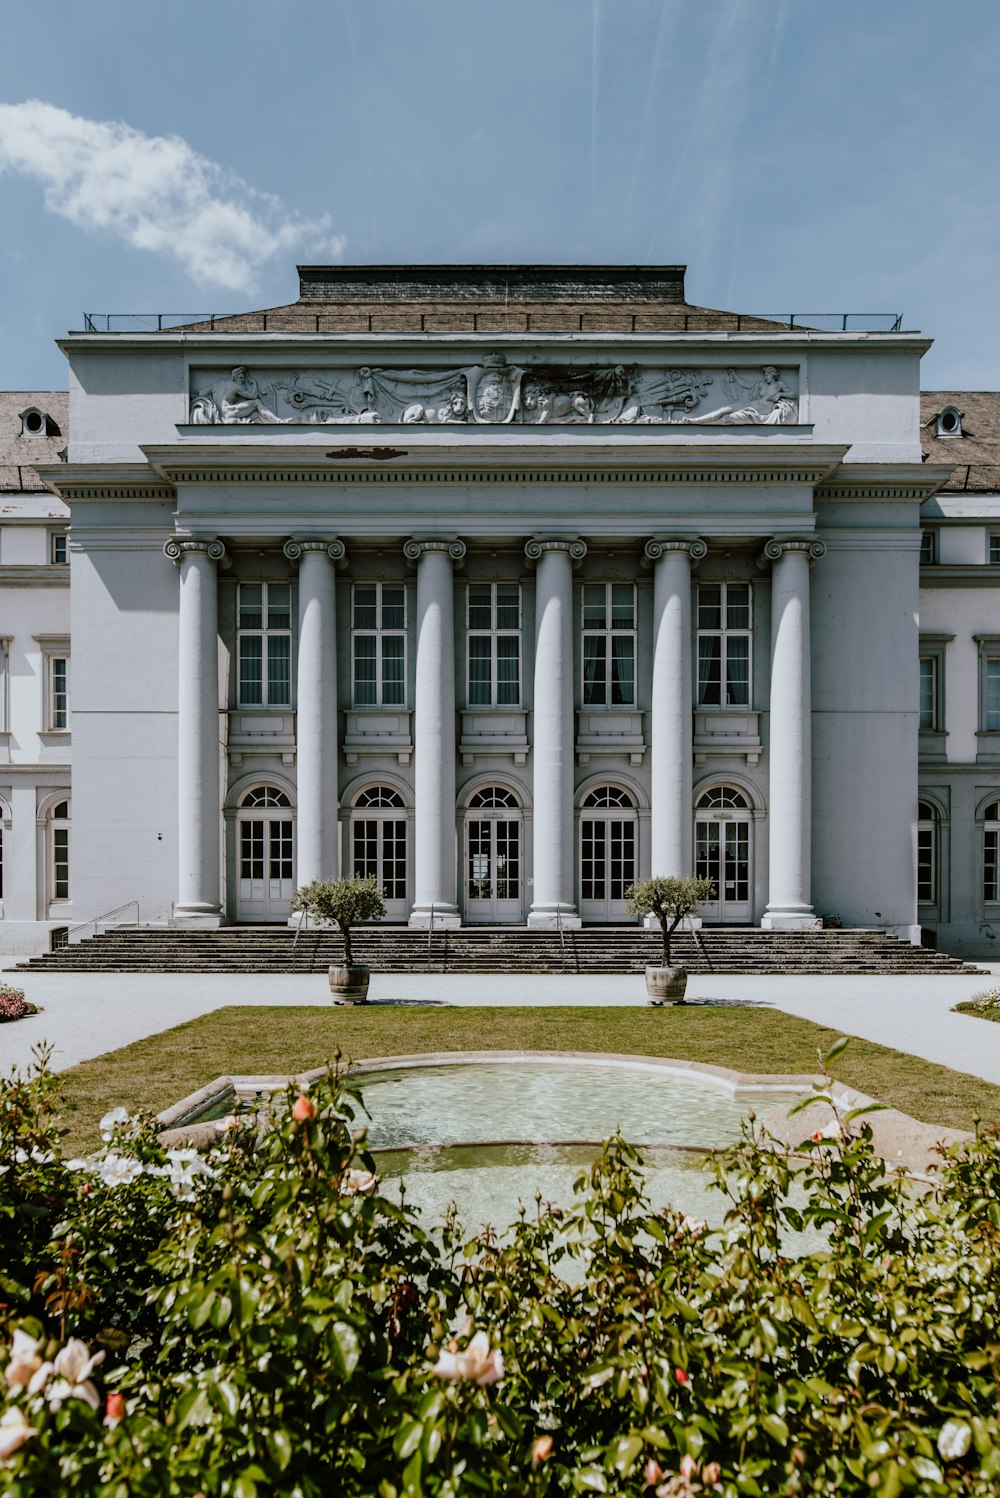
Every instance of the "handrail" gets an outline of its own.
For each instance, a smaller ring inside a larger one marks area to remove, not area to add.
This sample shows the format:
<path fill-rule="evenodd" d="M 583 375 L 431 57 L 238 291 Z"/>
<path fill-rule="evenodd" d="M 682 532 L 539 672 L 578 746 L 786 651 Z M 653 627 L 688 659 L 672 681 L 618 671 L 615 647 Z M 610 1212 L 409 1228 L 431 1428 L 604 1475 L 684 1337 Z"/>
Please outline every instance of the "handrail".
<path fill-rule="evenodd" d="M 96 928 L 121 912 L 130 909 L 134 906 L 136 914 L 135 925 L 139 926 L 140 903 L 139 899 L 133 899 L 88 920 L 71 925 L 66 931 L 66 944 L 69 944 L 74 934 L 88 927 L 93 926 L 96 934 Z M 132 923 L 118 922 L 122 925 Z"/>

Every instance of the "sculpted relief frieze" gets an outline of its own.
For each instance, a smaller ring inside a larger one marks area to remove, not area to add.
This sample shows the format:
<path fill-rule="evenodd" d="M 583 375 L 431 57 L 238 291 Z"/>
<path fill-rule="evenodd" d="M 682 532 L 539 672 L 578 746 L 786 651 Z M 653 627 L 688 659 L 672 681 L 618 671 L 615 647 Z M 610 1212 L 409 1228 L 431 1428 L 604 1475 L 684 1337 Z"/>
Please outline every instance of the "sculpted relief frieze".
<path fill-rule="evenodd" d="M 772 365 L 719 368 L 698 367 L 516 365 L 495 354 L 481 364 L 447 368 L 396 368 L 363 366 L 353 370 L 251 372 L 246 366 L 194 375 L 189 417 L 192 424 L 524 424 L 782 425 L 799 421 L 798 371 Z"/>

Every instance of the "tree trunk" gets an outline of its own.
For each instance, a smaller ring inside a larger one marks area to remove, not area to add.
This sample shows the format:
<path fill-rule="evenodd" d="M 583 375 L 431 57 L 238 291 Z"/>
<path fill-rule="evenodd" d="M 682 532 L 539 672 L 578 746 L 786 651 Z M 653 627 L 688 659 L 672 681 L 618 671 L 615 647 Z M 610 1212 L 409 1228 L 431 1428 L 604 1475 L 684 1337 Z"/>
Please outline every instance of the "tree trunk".
<path fill-rule="evenodd" d="M 353 966 L 353 956 L 352 951 L 350 927 L 341 923 L 341 928 L 344 944 L 344 962 L 347 967 Z"/>

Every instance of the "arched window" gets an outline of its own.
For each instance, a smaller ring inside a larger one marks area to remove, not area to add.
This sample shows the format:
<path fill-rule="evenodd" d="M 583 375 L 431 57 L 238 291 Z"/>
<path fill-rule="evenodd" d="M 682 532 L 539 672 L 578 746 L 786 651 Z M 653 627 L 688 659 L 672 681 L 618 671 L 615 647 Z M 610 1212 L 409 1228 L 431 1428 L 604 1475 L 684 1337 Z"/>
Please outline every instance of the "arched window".
<path fill-rule="evenodd" d="M 938 815 L 935 807 L 930 802 L 920 801 L 918 805 L 917 848 L 917 902 L 936 905 L 938 896 Z"/>
<path fill-rule="evenodd" d="M 699 808 L 738 808 L 744 810 L 749 808 L 748 800 L 742 792 L 730 786 L 718 786 L 707 791 L 700 797 L 697 804 Z"/>
<path fill-rule="evenodd" d="M 279 789 L 267 785 L 254 788 L 244 794 L 240 801 L 240 808 L 290 808 L 291 803 L 287 795 Z"/>
<path fill-rule="evenodd" d="M 596 789 L 587 794 L 582 803 L 583 809 L 618 808 L 625 808 L 634 809 L 635 805 L 634 799 L 625 791 L 613 786 L 604 786 Z"/>
<path fill-rule="evenodd" d="M 983 893 L 984 901 L 988 903 L 1000 903 L 1000 800 L 987 806 L 984 813 L 984 836 Z"/>
<path fill-rule="evenodd" d="M 351 866 L 354 877 L 374 877 L 384 893 L 390 919 L 400 919 L 405 913 L 402 907 L 406 899 L 407 869 L 407 826 L 402 796 L 390 786 L 378 785 L 364 789 L 355 800 L 351 818 Z"/>
<path fill-rule="evenodd" d="M 494 785 L 483 789 L 474 794 L 469 803 L 469 808 L 517 808 L 519 803 L 511 791 Z"/>
<path fill-rule="evenodd" d="M 49 867 L 50 901 L 61 901 L 70 899 L 70 804 L 68 800 L 63 800 L 52 807 L 49 813 Z"/>

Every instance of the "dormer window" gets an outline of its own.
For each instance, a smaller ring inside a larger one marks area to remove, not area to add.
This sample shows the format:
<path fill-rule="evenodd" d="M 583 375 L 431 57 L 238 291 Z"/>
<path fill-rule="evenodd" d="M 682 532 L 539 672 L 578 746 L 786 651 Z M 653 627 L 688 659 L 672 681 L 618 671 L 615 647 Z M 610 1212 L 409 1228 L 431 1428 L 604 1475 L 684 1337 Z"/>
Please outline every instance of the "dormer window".
<path fill-rule="evenodd" d="M 959 437 L 963 436 L 962 423 L 962 412 L 953 406 L 947 406 L 938 413 L 936 423 L 936 436 L 941 437 Z"/>
<path fill-rule="evenodd" d="M 28 408 L 20 414 L 21 424 L 21 435 L 28 437 L 44 437 L 61 435 L 59 426 L 48 414 L 38 408 Z"/>

